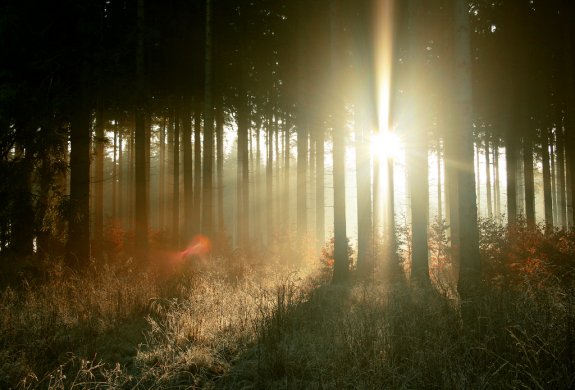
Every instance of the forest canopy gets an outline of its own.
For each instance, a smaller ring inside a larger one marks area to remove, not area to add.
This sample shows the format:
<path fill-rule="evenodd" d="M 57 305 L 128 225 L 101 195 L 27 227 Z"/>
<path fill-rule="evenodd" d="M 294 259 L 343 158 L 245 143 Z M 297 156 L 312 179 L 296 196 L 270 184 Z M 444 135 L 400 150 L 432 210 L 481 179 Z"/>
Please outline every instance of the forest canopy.
<path fill-rule="evenodd" d="M 0 205 L 0 254 L 9 269 L 25 258 L 65 257 L 67 265 L 77 271 L 119 255 L 132 257 L 145 268 L 154 262 L 154 250 L 189 251 L 199 242 L 213 254 L 237 249 L 249 253 L 282 243 L 319 256 L 322 247 L 330 253 L 334 281 L 345 281 L 352 268 L 363 274 L 375 268 L 407 271 L 412 277 L 428 281 L 433 258 L 447 258 L 458 270 L 459 289 L 481 281 L 478 220 L 497 218 L 511 225 L 524 220 L 528 226 L 573 228 L 574 98 L 573 66 L 574 6 L 567 0 L 542 1 L 376 0 L 346 1 L 220 0 L 192 1 L 116 0 L 62 1 L 8 1 L 1 4 L 0 34 L 4 60 L 0 66 Z M 450 255 L 434 255 L 433 233 L 442 235 Z"/>

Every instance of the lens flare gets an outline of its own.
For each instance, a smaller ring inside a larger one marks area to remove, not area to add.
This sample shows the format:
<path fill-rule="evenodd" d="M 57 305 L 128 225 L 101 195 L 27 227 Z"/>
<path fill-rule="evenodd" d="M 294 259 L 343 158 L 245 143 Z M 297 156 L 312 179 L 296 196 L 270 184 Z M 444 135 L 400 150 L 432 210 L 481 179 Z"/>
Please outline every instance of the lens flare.
<path fill-rule="evenodd" d="M 208 254 L 211 250 L 211 242 L 206 236 L 202 235 L 196 235 L 192 240 L 190 244 L 184 250 L 180 252 L 181 257 L 185 258 L 189 256 L 204 256 Z"/>

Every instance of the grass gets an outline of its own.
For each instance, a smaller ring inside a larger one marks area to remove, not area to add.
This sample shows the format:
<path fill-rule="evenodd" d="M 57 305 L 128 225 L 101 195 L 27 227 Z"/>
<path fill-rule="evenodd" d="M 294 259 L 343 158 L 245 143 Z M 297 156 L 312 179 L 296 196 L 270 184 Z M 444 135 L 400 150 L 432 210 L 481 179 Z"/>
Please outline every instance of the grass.
<path fill-rule="evenodd" d="M 322 388 L 573 388 L 575 384 L 575 298 L 572 284 L 546 277 L 544 285 L 536 279 L 518 278 L 507 286 L 491 283 L 473 303 L 472 315 L 464 315 L 457 301 L 448 299 L 434 290 L 426 290 L 403 283 L 385 284 L 376 280 L 337 286 L 328 284 L 329 268 L 307 276 L 289 271 L 277 264 L 251 266 L 227 259 L 216 259 L 208 266 L 181 269 L 167 279 L 134 272 L 129 264 L 101 267 L 84 277 L 68 273 L 56 265 L 42 278 L 13 287 L 5 287 L 0 293 L 0 388 L 32 389 L 107 388 L 150 389 L 179 388 Z"/>

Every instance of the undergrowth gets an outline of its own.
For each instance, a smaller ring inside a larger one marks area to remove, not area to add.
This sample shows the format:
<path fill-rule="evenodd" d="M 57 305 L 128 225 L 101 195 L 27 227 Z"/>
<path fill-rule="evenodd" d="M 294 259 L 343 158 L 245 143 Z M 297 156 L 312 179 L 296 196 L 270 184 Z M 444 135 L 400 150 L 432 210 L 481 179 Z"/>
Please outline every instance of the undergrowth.
<path fill-rule="evenodd" d="M 575 241 L 571 233 L 555 230 L 530 230 L 520 224 L 508 230 L 496 221 L 481 221 L 481 243 L 485 288 L 474 302 L 473 317 L 463 317 L 456 298 L 441 289 L 425 289 L 404 283 L 386 284 L 378 276 L 344 285 L 329 285 L 331 262 L 317 260 L 320 269 L 309 275 L 290 271 L 285 264 L 292 262 L 277 254 L 249 266 L 245 255 L 211 258 L 209 264 L 197 263 L 161 277 L 134 271 L 129 263 L 98 267 L 84 275 L 72 273 L 55 263 L 38 279 L 0 290 L 0 388 L 32 389 L 105 388 L 149 389 L 210 388 L 571 388 L 575 387 L 575 302 L 573 278 Z M 433 265 L 449 264 L 448 252 L 438 246 L 432 247 Z"/>

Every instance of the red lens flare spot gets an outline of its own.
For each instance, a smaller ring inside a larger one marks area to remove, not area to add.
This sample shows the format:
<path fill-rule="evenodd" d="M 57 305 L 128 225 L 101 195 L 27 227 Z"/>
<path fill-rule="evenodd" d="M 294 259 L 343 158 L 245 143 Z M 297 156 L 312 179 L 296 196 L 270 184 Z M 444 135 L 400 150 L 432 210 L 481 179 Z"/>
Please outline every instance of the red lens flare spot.
<path fill-rule="evenodd" d="M 182 257 L 193 256 L 203 256 L 208 254 L 211 250 L 211 242 L 206 236 L 202 235 L 196 235 L 192 240 L 188 247 L 183 250 L 180 253 Z"/>

